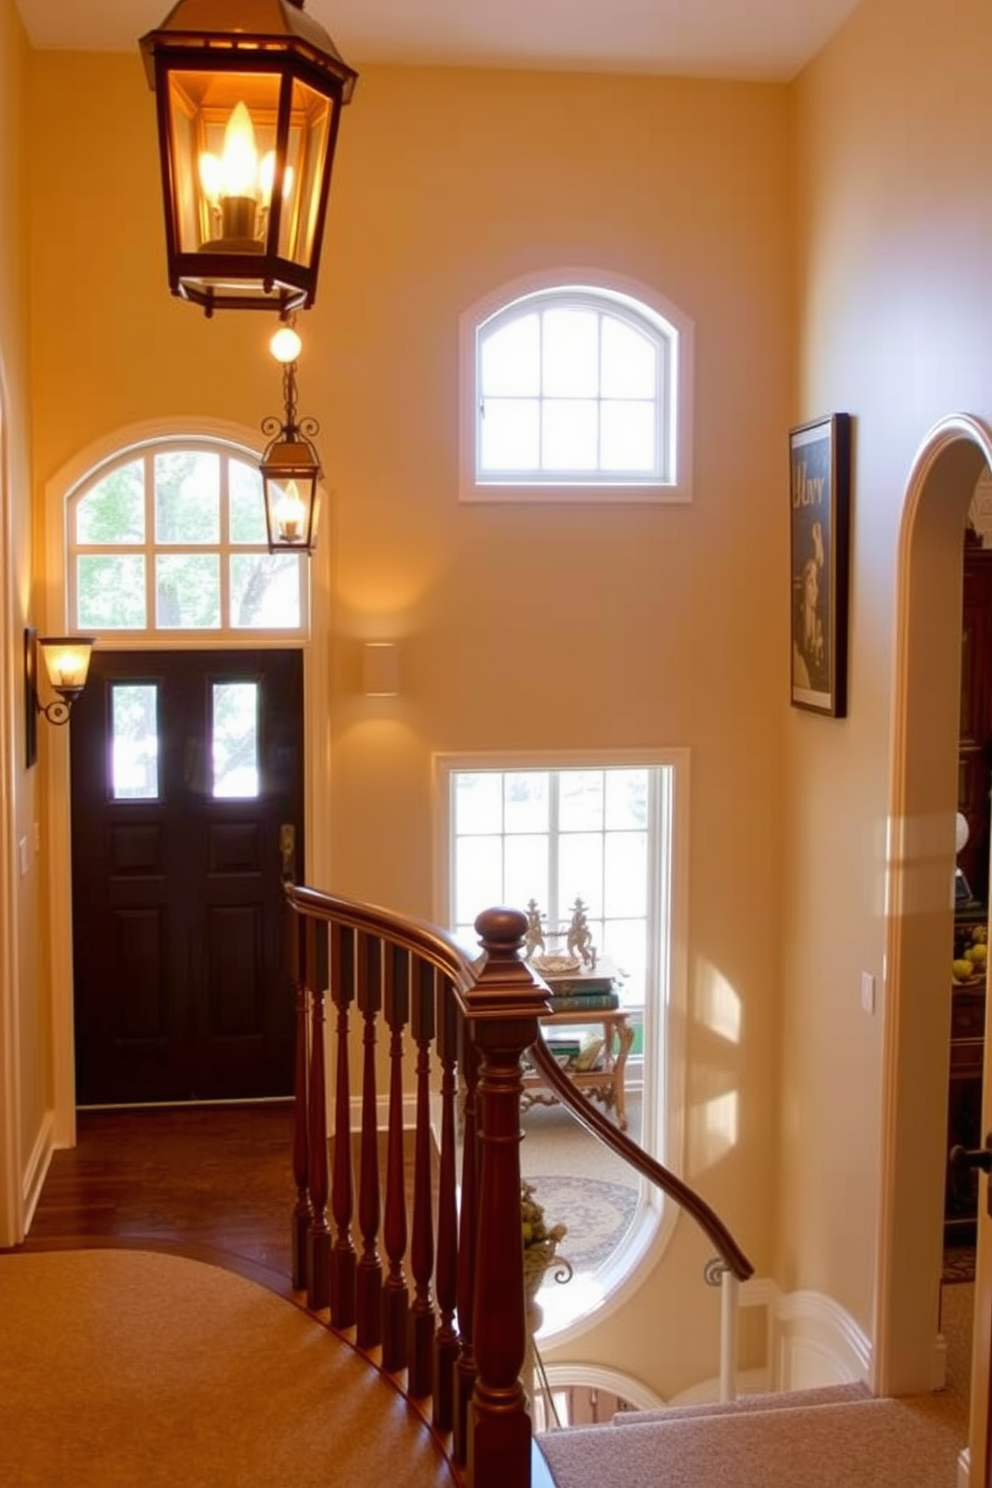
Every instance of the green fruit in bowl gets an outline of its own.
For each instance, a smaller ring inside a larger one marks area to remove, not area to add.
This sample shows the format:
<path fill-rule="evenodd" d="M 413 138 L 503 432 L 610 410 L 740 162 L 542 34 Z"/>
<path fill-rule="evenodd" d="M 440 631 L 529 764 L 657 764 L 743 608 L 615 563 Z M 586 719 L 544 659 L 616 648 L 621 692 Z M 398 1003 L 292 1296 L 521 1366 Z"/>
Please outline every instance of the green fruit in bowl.
<path fill-rule="evenodd" d="M 955 981 L 962 982 L 970 980 L 975 973 L 975 969 L 971 960 L 963 959 L 955 959 L 952 963 L 952 974 Z"/>
<path fill-rule="evenodd" d="M 984 970 L 987 963 L 988 949 L 987 944 L 975 943 L 968 947 L 964 953 L 965 959 L 972 963 L 977 971 Z"/>

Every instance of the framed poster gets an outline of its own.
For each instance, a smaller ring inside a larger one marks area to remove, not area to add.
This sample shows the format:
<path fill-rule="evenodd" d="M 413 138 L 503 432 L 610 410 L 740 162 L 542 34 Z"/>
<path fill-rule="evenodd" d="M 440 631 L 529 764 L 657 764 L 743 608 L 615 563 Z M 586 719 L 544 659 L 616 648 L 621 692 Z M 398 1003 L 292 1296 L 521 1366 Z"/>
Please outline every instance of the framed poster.
<path fill-rule="evenodd" d="M 791 645 L 790 701 L 794 706 L 834 717 L 846 717 L 847 667 L 850 481 L 850 414 L 835 414 L 792 428 L 789 435 L 790 465 Z"/>

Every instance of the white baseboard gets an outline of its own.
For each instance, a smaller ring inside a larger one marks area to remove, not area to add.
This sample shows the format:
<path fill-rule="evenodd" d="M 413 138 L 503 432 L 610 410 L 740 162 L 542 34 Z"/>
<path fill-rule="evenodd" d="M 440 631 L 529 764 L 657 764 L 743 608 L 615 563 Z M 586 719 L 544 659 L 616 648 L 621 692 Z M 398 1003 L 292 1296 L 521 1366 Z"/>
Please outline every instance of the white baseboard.
<path fill-rule="evenodd" d="M 740 1371 L 735 1385 L 738 1395 L 819 1388 L 823 1386 L 869 1381 L 871 1353 L 870 1341 L 846 1311 L 830 1298 L 810 1290 L 784 1294 L 772 1281 L 759 1278 L 742 1284 L 739 1294 L 741 1309 L 765 1308 L 766 1312 L 767 1347 L 765 1367 Z M 719 1379 L 715 1377 L 696 1384 L 668 1400 L 669 1405 L 689 1405 L 719 1400 Z"/>
<path fill-rule="evenodd" d="M 773 1388 L 779 1390 L 804 1389 L 856 1381 L 868 1382 L 871 1372 L 871 1344 L 869 1338 L 846 1310 L 830 1297 L 810 1290 L 803 1290 L 779 1295 L 769 1323 L 772 1331 L 775 1382 Z"/>
<path fill-rule="evenodd" d="M 23 1194 L 24 1234 L 28 1235 L 54 1151 L 54 1112 L 48 1111 L 44 1115 L 23 1175 Z"/>
<path fill-rule="evenodd" d="M 957 1469 L 956 1488 L 969 1488 L 970 1474 L 970 1449 L 966 1446 L 959 1454 L 957 1462 Z"/>

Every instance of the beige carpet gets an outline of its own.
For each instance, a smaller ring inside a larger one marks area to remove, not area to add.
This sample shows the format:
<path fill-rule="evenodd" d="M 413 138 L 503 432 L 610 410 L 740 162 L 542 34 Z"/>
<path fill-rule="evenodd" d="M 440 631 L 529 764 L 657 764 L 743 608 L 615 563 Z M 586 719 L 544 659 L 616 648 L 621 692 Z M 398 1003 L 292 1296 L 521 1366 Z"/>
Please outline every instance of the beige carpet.
<path fill-rule="evenodd" d="M 454 1478 L 428 1428 L 396 1391 L 347 1345 L 296 1306 L 243 1278 L 198 1261 L 139 1251 L 99 1250 L 0 1255 L 0 1483 L 5 1488 L 284 1488 L 376 1488 L 401 1480 L 405 1488 L 451 1488 Z"/>
<path fill-rule="evenodd" d="M 618 1427 L 575 1428 L 543 1433 L 539 1439 L 559 1488 L 699 1488 L 956 1488 L 958 1453 L 967 1440 L 973 1298 L 974 1286 L 954 1285 L 942 1290 L 942 1326 L 947 1346 L 947 1386 L 937 1393 L 898 1400 L 863 1400 L 859 1403 L 840 1403 L 843 1389 L 806 1393 L 802 1410 L 781 1410 L 782 1396 L 757 1397 L 737 1407 L 701 1406 L 672 1409 L 668 1420 L 657 1421 L 664 1412 L 628 1412 Z"/>

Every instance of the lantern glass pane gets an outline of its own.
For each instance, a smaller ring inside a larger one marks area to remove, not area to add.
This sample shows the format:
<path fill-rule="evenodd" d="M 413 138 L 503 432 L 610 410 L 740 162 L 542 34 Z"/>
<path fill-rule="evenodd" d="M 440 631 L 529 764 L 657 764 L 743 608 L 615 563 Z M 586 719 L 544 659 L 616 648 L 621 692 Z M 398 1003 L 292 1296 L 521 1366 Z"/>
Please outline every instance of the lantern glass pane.
<path fill-rule="evenodd" d="M 177 240 L 181 252 L 256 253 L 264 241 L 271 189 L 280 80 L 279 74 L 256 74 L 227 70 L 177 70 L 169 73 L 169 103 L 176 198 Z"/>
<path fill-rule="evenodd" d="M 279 255 L 301 265 L 310 265 L 314 253 L 323 183 L 331 137 L 334 101 L 295 78 L 292 85 L 291 120 L 287 156 L 287 178 L 284 182 L 279 238 Z"/>

